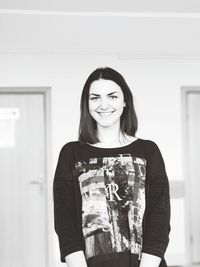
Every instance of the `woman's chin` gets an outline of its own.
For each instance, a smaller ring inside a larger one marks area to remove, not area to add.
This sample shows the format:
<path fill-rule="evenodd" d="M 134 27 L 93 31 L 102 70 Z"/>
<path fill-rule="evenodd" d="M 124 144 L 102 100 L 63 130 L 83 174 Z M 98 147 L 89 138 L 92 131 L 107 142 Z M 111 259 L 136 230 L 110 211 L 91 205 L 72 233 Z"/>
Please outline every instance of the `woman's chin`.
<path fill-rule="evenodd" d="M 106 121 L 104 122 L 100 121 L 102 122 L 97 122 L 97 125 L 101 127 L 105 127 L 103 128 L 107 127 L 110 127 L 114 125 L 115 123 L 116 125 L 116 121 Z"/>

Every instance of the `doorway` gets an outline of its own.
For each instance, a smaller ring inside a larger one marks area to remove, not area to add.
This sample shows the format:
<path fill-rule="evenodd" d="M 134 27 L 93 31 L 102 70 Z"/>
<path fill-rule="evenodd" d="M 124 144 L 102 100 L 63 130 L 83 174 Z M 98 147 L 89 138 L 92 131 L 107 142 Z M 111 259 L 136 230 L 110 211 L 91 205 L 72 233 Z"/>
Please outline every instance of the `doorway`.
<path fill-rule="evenodd" d="M 183 113 L 183 152 L 185 184 L 186 200 L 185 198 L 186 207 L 185 211 L 186 229 L 186 253 L 188 260 L 188 264 L 200 264 L 200 227 L 199 229 L 200 221 L 199 194 L 200 194 L 200 131 L 200 86 L 188 86 L 186 87 L 182 87 Z"/>
<path fill-rule="evenodd" d="M 49 122 L 50 88 L 0 88 L 0 177 L 1 181 L 0 194 L 0 210 L 1 214 L 0 227 L 1 235 L 0 262 L 0 266 L 5 267 L 19 266 L 22 267 L 49 267 L 49 231 L 48 198 L 49 200 L 48 189 L 49 161 L 49 151 L 47 152 L 50 139 L 48 128 L 50 127 Z"/>

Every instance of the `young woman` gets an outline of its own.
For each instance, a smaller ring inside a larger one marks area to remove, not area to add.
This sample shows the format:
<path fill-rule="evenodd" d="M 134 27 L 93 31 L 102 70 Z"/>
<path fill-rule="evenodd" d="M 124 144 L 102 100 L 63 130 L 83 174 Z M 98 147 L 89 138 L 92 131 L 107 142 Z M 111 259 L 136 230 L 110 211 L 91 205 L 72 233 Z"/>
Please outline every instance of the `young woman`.
<path fill-rule="evenodd" d="M 132 94 L 126 82 L 120 73 L 110 68 L 97 68 L 88 78 L 84 86 L 81 98 L 81 114 L 79 130 L 79 140 L 67 143 L 61 149 L 55 173 L 53 188 L 54 192 L 54 206 L 55 230 L 59 239 L 61 262 L 66 262 L 69 267 L 150 267 L 167 266 L 164 257 L 169 240 L 170 224 L 170 212 L 169 185 L 164 163 L 161 153 L 155 142 L 135 137 L 137 126 L 137 119 L 133 104 Z"/>

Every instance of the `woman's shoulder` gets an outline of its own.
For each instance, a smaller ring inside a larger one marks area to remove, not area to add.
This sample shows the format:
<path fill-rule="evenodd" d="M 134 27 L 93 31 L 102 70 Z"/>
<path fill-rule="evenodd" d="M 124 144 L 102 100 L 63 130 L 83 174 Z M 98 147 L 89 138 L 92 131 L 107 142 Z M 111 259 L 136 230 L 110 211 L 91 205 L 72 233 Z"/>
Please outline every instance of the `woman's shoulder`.
<path fill-rule="evenodd" d="M 160 147 L 160 145 L 158 145 L 157 141 L 152 140 L 148 139 L 142 139 L 144 150 L 145 155 L 147 160 L 152 160 L 153 158 L 154 162 L 161 160 L 159 159 L 162 159 L 162 153 Z"/>
<path fill-rule="evenodd" d="M 157 142 L 151 139 L 144 139 L 140 138 L 140 140 L 143 144 L 145 150 L 148 156 L 149 155 L 150 155 L 156 151 L 160 151 L 159 147 Z"/>
<path fill-rule="evenodd" d="M 79 143 L 79 141 L 70 141 L 66 143 L 61 147 L 60 153 L 67 153 L 72 152 L 77 149 L 78 149 Z"/>
<path fill-rule="evenodd" d="M 152 147 L 157 147 L 158 146 L 156 141 L 155 141 L 151 139 L 145 139 L 139 138 L 141 141 L 142 139 L 142 141 L 146 146 L 150 147 L 154 148 Z"/>
<path fill-rule="evenodd" d="M 140 137 L 132 136 L 128 136 L 130 144 L 131 143 L 135 141 L 139 141 L 145 145 L 149 148 L 153 148 L 157 147 L 157 143 L 154 141 L 150 139 L 145 139 Z"/>

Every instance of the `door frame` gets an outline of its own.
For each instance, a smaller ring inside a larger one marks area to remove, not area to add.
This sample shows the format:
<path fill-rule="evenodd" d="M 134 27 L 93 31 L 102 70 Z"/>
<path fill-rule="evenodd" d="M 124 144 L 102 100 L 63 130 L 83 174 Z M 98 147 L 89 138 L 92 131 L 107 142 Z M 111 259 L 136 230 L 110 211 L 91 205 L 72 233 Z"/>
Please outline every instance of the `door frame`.
<path fill-rule="evenodd" d="M 18 94 L 16 95 L 23 94 L 39 94 L 43 95 L 44 103 L 44 143 L 44 160 L 45 164 L 44 168 L 45 172 L 45 184 L 46 188 L 45 193 L 45 218 L 46 234 L 45 232 L 46 240 L 46 251 L 44 252 L 46 255 L 46 267 L 54 267 L 54 248 L 53 243 L 54 245 L 53 232 L 53 212 L 52 189 L 52 177 L 53 172 L 52 167 L 52 137 L 51 132 L 52 134 L 51 115 L 51 87 L 39 86 L 40 87 L 20 86 L 14 87 L 10 86 L 4 87 L 0 86 L 0 95 L 5 94 Z"/>
<path fill-rule="evenodd" d="M 187 85 L 189 86 L 182 86 L 181 89 L 181 96 L 182 108 L 181 112 L 182 116 L 182 154 L 183 172 L 183 176 L 185 187 L 185 238 L 186 258 L 186 264 L 191 266 L 192 262 L 192 245 L 191 247 L 192 239 L 191 223 L 190 208 L 191 199 L 190 188 L 190 183 L 188 178 L 189 176 L 190 171 L 187 162 L 188 164 L 189 158 L 189 145 L 188 124 L 188 101 L 187 103 L 188 98 L 187 98 L 189 93 L 200 93 L 200 86 L 191 86 Z"/>

